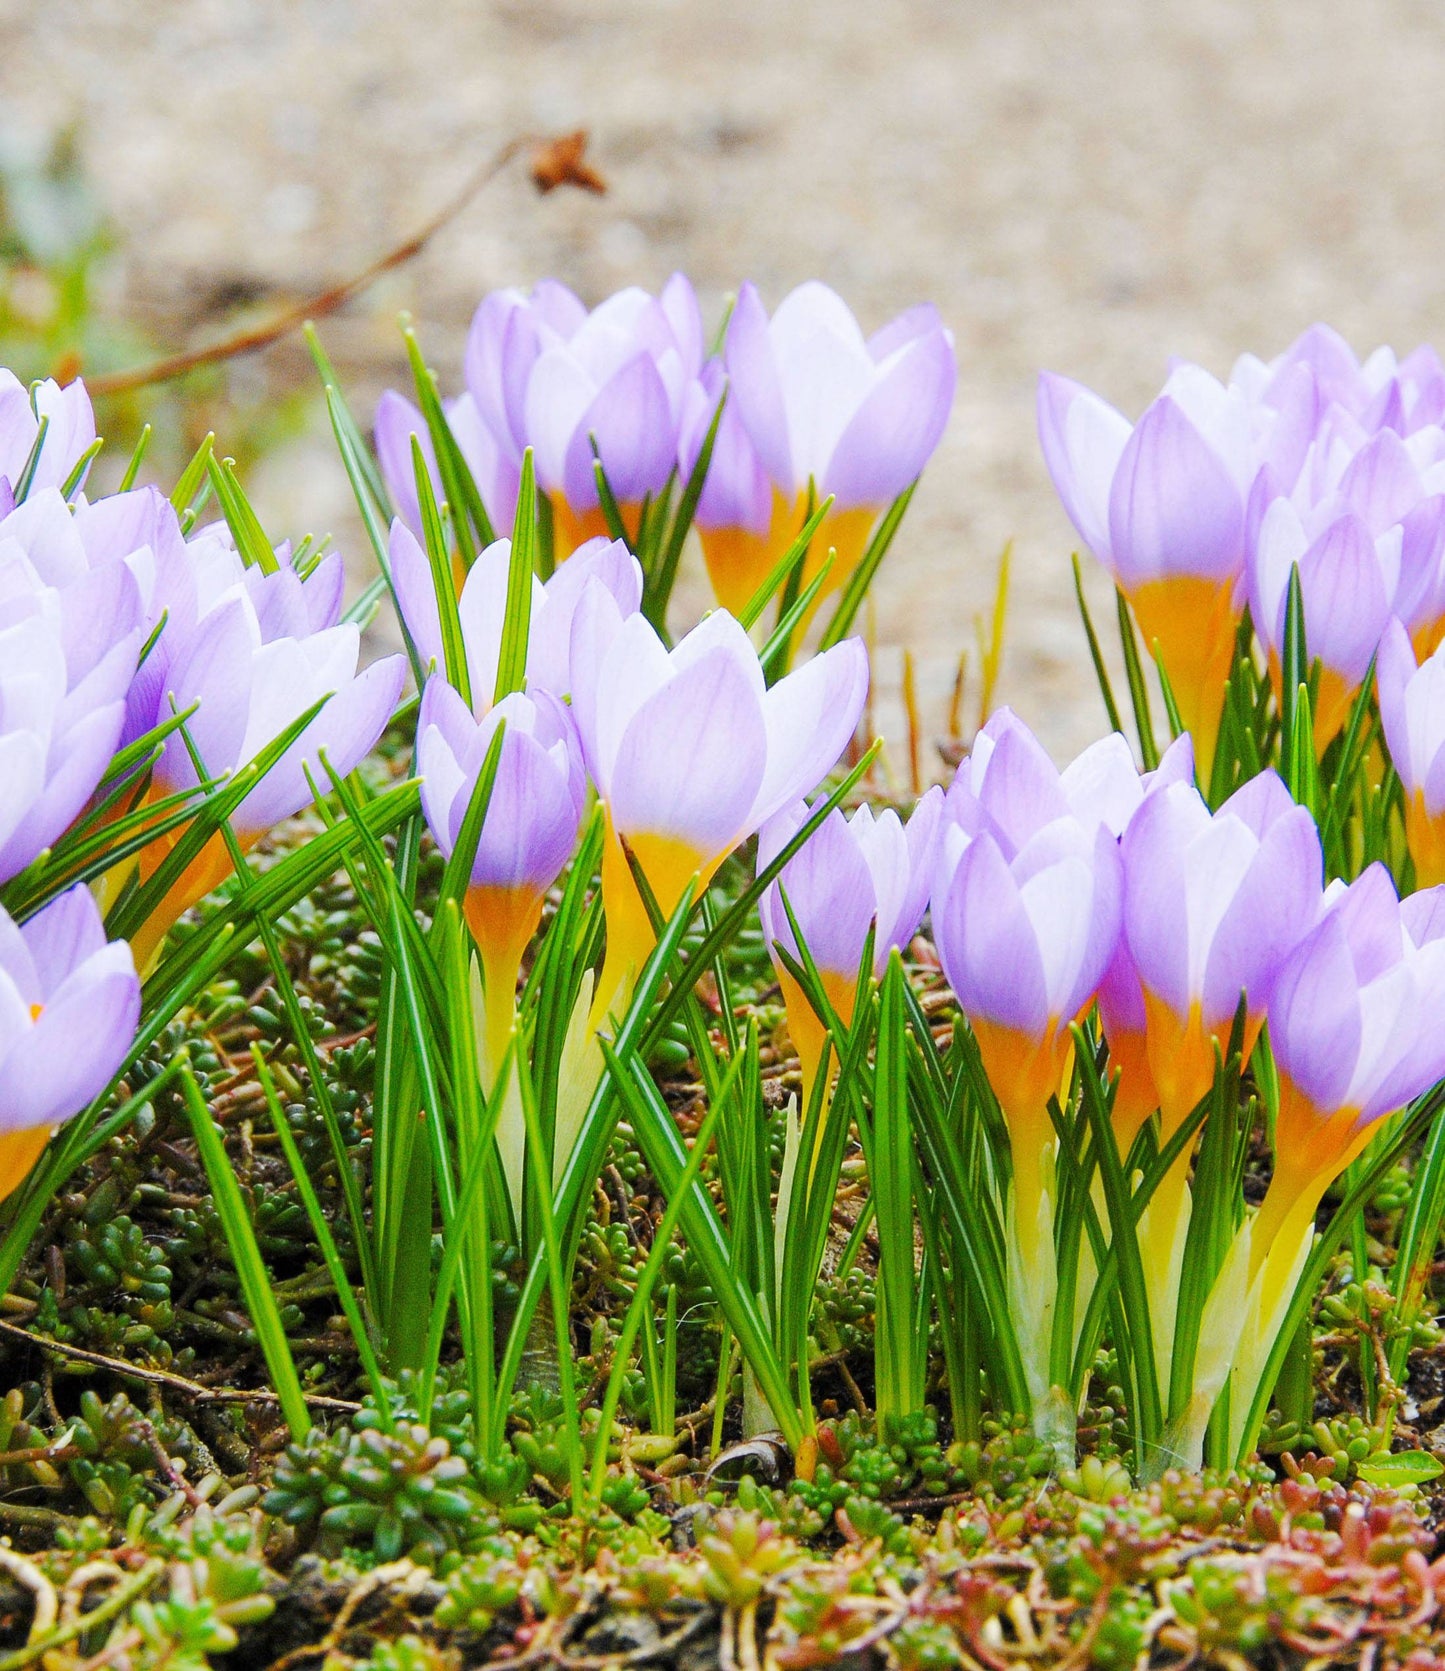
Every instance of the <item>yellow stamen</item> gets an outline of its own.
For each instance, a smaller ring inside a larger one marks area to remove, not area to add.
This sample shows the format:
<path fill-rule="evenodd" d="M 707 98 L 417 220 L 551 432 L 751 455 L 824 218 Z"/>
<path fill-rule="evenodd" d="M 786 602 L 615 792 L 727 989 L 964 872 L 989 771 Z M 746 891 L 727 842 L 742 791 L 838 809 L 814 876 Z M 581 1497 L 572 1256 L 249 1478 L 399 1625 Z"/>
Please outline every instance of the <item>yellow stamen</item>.
<path fill-rule="evenodd" d="M 1149 654 L 1156 642 L 1183 725 L 1192 734 L 1199 782 L 1208 783 L 1234 647 L 1238 619 L 1233 600 L 1233 583 L 1190 575 L 1173 575 L 1145 582 L 1128 594 Z"/>

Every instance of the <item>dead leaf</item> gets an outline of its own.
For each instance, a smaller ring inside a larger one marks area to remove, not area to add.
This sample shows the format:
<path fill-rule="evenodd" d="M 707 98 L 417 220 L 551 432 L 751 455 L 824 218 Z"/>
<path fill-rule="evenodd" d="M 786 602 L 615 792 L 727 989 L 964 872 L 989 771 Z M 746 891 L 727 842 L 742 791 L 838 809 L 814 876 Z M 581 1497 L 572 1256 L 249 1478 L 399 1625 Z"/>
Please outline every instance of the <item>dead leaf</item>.
<path fill-rule="evenodd" d="M 531 158 L 531 177 L 538 190 L 545 194 L 565 184 L 600 195 L 608 190 L 605 180 L 588 162 L 585 155 L 588 139 L 587 130 L 579 129 L 572 133 L 541 142 L 534 148 Z"/>

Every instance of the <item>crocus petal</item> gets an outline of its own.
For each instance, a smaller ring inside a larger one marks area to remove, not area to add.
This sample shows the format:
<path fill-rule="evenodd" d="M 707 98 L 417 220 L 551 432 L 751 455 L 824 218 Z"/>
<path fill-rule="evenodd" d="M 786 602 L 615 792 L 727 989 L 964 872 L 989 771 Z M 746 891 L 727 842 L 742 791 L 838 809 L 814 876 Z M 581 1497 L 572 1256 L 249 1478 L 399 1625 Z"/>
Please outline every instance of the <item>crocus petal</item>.
<path fill-rule="evenodd" d="M 374 422 L 374 442 L 384 482 L 406 525 L 419 533 L 421 524 L 411 443 L 412 436 L 418 437 L 435 488 L 439 481 L 435 458 L 425 421 L 418 408 L 398 393 L 387 389 L 380 398 Z"/>
<path fill-rule="evenodd" d="M 93 896 L 87 888 L 78 884 L 61 895 L 28 920 L 19 931 L 34 967 L 39 989 L 36 999 L 47 999 L 60 988 L 69 973 L 106 945 L 104 927 Z"/>
<path fill-rule="evenodd" d="M 1113 563 L 1109 537 L 1109 496 L 1118 465 L 1132 430 L 1126 418 L 1082 385 L 1046 371 L 1039 378 L 1037 402 L 1038 429 L 1045 462 L 1065 510 L 1089 550 L 1106 565 Z"/>
<path fill-rule="evenodd" d="M 1109 518 L 1110 547 L 1121 583 L 1127 588 L 1166 574 L 1186 574 L 1224 581 L 1237 574 L 1243 559 L 1243 503 L 1241 491 L 1221 459 L 1171 396 L 1157 399 L 1140 419 L 1123 451 L 1110 493 Z"/>
<path fill-rule="evenodd" d="M 29 1035 L 4 1061 L 4 1087 L 0 1094 L 0 1131 L 9 1132 L 60 1123 L 82 1110 L 101 1093 L 123 1063 L 136 1029 L 141 994 L 128 947 L 117 943 L 98 954 L 47 1003 Z"/>
<path fill-rule="evenodd" d="M 638 354 L 595 393 L 577 422 L 566 451 L 561 487 L 569 504 L 576 509 L 598 503 L 591 438 L 596 437 L 599 459 L 613 495 L 621 503 L 636 501 L 663 488 L 675 464 L 676 431 L 667 394 L 655 363 L 647 354 Z"/>
<path fill-rule="evenodd" d="M 403 621 L 423 668 L 432 663 L 441 669 L 445 666 L 440 616 L 429 560 L 414 535 L 401 519 L 392 522 L 389 541 L 389 555 L 393 584 Z"/>
<path fill-rule="evenodd" d="M 324 790 L 329 786 L 332 772 L 339 778 L 351 772 L 374 747 L 397 705 L 405 675 L 405 658 L 395 655 L 378 661 L 333 692 L 317 716 L 236 810 L 235 822 L 241 828 L 263 831 L 312 803 L 311 780 Z"/>
<path fill-rule="evenodd" d="M 783 805 L 816 786 L 836 762 L 859 722 L 868 687 L 868 657 L 861 639 L 849 639 L 814 658 L 767 690 L 763 702 L 767 741 L 767 765 L 748 822 L 748 829 L 755 827 Z"/>
<path fill-rule="evenodd" d="M 849 420 L 822 474 L 820 493 L 836 495 L 838 507 L 886 505 L 916 479 L 936 448 L 946 426 L 953 401 L 957 375 L 951 340 L 941 329 L 908 345 L 875 383 Z"/>
<path fill-rule="evenodd" d="M 726 853 L 746 832 L 764 768 L 769 737 L 755 695 L 734 657 L 719 647 L 680 672 L 638 707 L 620 737 L 606 795 L 614 826 L 625 836 L 643 832 L 675 838 L 702 856 L 715 859 Z"/>
<path fill-rule="evenodd" d="M 757 453 L 773 482 L 786 494 L 796 491 L 795 471 L 789 436 L 788 416 L 769 333 L 767 314 L 755 286 L 743 283 L 728 323 L 724 355 L 731 393 L 729 399 L 739 414 Z"/>
<path fill-rule="evenodd" d="M 965 1013 L 1039 1037 L 1051 1021 L 1045 974 L 1035 929 L 1004 856 L 987 833 L 971 843 L 959 863 L 947 893 L 933 900 L 934 925 L 943 967 Z"/>
<path fill-rule="evenodd" d="M 1340 1106 L 1347 1093 L 1360 1046 L 1361 1017 L 1354 971 L 1343 927 L 1328 917 L 1293 954 L 1281 971 L 1270 1004 L 1271 1040 L 1280 1068 L 1317 1107 L 1327 1111 Z"/>

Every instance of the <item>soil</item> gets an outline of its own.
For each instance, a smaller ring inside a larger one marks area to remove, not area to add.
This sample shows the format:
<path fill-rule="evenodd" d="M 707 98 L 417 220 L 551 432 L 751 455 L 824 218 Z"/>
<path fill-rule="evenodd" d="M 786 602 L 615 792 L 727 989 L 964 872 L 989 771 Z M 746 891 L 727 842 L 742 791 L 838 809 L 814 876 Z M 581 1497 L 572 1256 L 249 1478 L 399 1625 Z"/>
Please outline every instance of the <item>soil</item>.
<path fill-rule="evenodd" d="M 883 713 L 894 731 L 901 645 L 915 649 L 926 723 L 939 728 L 957 659 L 991 593 L 999 549 L 1017 540 L 1003 691 L 1062 756 L 1094 736 L 1104 721 L 1071 598 L 1068 525 L 1056 505 L 1033 438 L 1033 379 L 1040 365 L 1072 374 L 1136 412 L 1178 353 L 1223 373 L 1241 348 L 1275 352 L 1315 317 L 1329 318 L 1361 348 L 1438 336 L 1445 282 L 1436 236 L 1445 206 L 1445 13 L 1422 0 L 1384 0 L 1367 11 L 1304 0 L 1019 1 L 1005 8 L 966 0 L 503 0 L 442 0 L 420 12 L 367 0 L 1 1 L 0 129 L 24 142 L 74 123 L 98 193 L 122 233 L 114 306 L 143 314 L 166 346 L 204 339 L 240 300 L 281 301 L 358 269 L 428 216 L 500 142 L 520 131 L 588 126 L 612 195 L 535 197 L 517 176 L 490 190 L 416 262 L 329 326 L 326 336 L 362 407 L 404 374 L 393 315 L 412 309 L 439 368 L 453 376 L 470 312 L 486 288 L 555 272 L 590 297 L 686 268 L 714 315 L 740 277 L 752 276 L 771 300 L 813 274 L 839 287 L 870 327 L 921 297 L 936 300 L 956 333 L 961 379 L 953 425 L 919 496 L 877 604 Z M 362 556 L 319 407 L 306 436 L 257 477 L 258 498 L 276 527 L 332 527 Z M 299 353 L 277 352 L 267 372 L 284 380 L 310 375 Z"/>

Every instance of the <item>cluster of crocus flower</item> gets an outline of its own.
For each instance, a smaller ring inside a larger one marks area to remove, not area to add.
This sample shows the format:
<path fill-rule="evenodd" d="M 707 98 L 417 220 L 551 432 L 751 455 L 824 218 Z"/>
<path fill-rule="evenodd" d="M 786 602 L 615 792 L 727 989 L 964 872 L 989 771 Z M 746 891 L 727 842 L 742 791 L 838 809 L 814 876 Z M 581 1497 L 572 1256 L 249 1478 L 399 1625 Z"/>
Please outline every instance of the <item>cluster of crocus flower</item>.
<path fill-rule="evenodd" d="M 1400 900 L 1385 868 L 1376 863 L 1351 884 L 1336 882 L 1326 891 L 1312 926 L 1278 963 L 1268 1008 L 1271 1047 L 1278 1076 L 1273 1175 L 1259 1209 L 1237 1232 L 1204 1309 L 1193 1394 L 1175 1433 L 1176 1451 L 1187 1466 L 1197 1466 L 1207 1425 L 1219 1392 L 1230 1383 L 1230 1450 L 1237 1451 L 1264 1368 L 1312 1245 L 1316 1212 L 1327 1186 L 1362 1151 L 1382 1120 L 1414 1099 L 1445 1075 L 1445 1031 L 1440 1022 L 1445 985 L 1445 890 L 1432 887 Z"/>
<path fill-rule="evenodd" d="M 84 385 L 37 384 L 33 400 L 7 372 L 0 382 L 0 777 L 0 887 L 34 865 L 83 818 L 130 816 L 142 793 L 149 802 L 192 792 L 244 768 L 306 715 L 312 716 L 236 807 L 231 824 L 243 849 L 312 800 L 312 781 L 351 770 L 373 746 L 396 704 L 403 671 L 398 657 L 357 673 L 358 628 L 341 620 L 343 565 L 334 555 L 299 570 L 286 547 L 254 566 L 244 562 L 221 523 L 186 538 L 171 503 L 150 487 L 88 500 L 80 490 L 96 435 Z M 54 1050 L 63 1017 L 74 1029 L 78 999 L 63 978 L 105 944 L 88 895 L 69 895 L 21 925 L 35 968 L 13 960 L 5 965 L 34 1022 L 4 1045 L 18 1052 L 53 1051 L 53 1096 L 48 1100 L 16 1055 L 14 1100 L 3 1105 L 5 1139 L 17 1160 L 0 1181 L 11 1190 L 40 1150 L 44 1132 L 91 1100 L 121 1064 L 134 1032 L 134 1005 L 91 992 L 97 1035 L 69 1053 Z M 112 947 L 91 971 L 149 969 L 174 918 L 230 873 L 229 850 L 217 832 L 125 946 Z M 110 900 L 130 876 L 150 877 L 187 828 L 172 822 L 97 887 Z M 107 783 L 117 752 L 152 735 L 157 738 L 147 781 Z"/>
<path fill-rule="evenodd" d="M 1343 727 L 1392 619 L 1401 622 L 1417 656 L 1429 656 L 1440 643 L 1445 617 L 1445 371 L 1427 348 L 1400 362 L 1380 348 L 1362 365 L 1336 333 L 1316 325 L 1271 363 L 1245 355 L 1223 385 L 1198 366 L 1180 363 L 1135 425 L 1081 385 L 1046 372 L 1040 380 L 1038 414 L 1045 459 L 1061 498 L 1084 543 L 1109 570 L 1132 606 L 1147 647 L 1156 648 L 1185 725 L 1194 735 L 1203 773 L 1209 770 L 1238 630 L 1246 606 L 1277 689 L 1281 674 L 1291 573 L 1298 570 L 1308 658 L 1320 668 L 1313 716 L 1317 751 L 1322 752 Z"/>
<path fill-rule="evenodd" d="M 444 405 L 446 418 L 494 523 L 511 522 L 525 449 L 533 449 L 538 484 L 550 501 L 559 558 L 608 529 L 595 469 L 600 466 L 630 542 L 637 543 L 643 504 L 660 496 L 677 474 L 691 476 L 724 399 L 695 519 L 717 601 L 739 614 L 802 528 L 811 502 L 834 499 L 801 579 L 805 585 L 835 548 L 825 590 L 839 586 L 859 560 L 882 510 L 914 481 L 939 442 L 951 408 L 956 377 L 951 337 L 930 305 L 913 308 L 868 338 L 838 295 L 816 281 L 796 288 L 769 318 L 754 286 L 744 283 L 728 321 L 721 354 L 706 358 L 699 305 L 690 283 L 678 273 L 656 298 L 630 287 L 589 310 L 557 281 L 489 294 L 478 308 L 467 343 L 464 393 Z M 415 435 L 430 469 L 436 464 L 423 416 L 405 397 L 388 390 L 377 408 L 374 436 L 384 479 L 405 521 L 421 532 L 412 445 Z"/>
<path fill-rule="evenodd" d="M 235 775 L 309 714 L 307 722 L 239 803 L 229 821 L 238 846 L 245 852 L 277 824 L 309 805 L 317 787 L 352 771 L 373 748 L 399 699 L 406 664 L 401 656 L 386 657 L 359 671 L 360 629 L 341 619 L 344 570 L 339 553 L 326 554 L 303 574 L 292 564 L 289 546 L 280 546 L 268 566 L 245 563 L 224 524 L 213 524 L 182 542 L 155 497 L 166 531 L 150 612 L 157 635 L 131 689 L 127 727 L 139 736 L 179 714 L 186 720 L 166 737 L 148 792 L 153 799 L 198 789 L 203 782 Z M 174 920 L 231 874 L 230 850 L 219 830 L 176 878 L 133 942 L 142 968 L 149 967 Z M 139 878 L 148 879 L 176 845 L 183 828 L 159 835 L 139 854 Z"/>
<path fill-rule="evenodd" d="M 1161 1394 L 1180 1415 L 1172 1440 L 1194 1464 L 1214 1400 L 1233 1372 L 1236 1428 L 1244 1418 L 1310 1244 L 1314 1212 L 1326 1187 L 1360 1150 L 1377 1123 L 1445 1074 L 1439 1022 L 1445 981 L 1445 904 L 1438 889 L 1399 902 L 1382 868 L 1324 891 L 1320 840 L 1311 816 L 1266 769 L 1212 813 L 1193 784 L 1193 743 L 1183 735 L 1154 772 L 1141 777 L 1121 736 L 1103 739 L 1060 773 L 1025 725 L 1003 709 L 981 731 L 941 805 L 931 791 L 906 831 L 892 816 L 833 815 L 790 862 L 763 907 L 806 1083 L 817 1075 L 824 1034 L 779 951 L 799 956 L 794 923 L 836 1008 L 851 1010 L 870 928 L 877 962 L 913 933 L 928 897 L 940 961 L 968 1021 L 1008 1131 L 1012 1174 L 1005 1215 L 1009 1304 L 1039 1433 L 1067 1448 L 1073 1416 L 1049 1372 L 1056 1297 L 1055 1222 L 1057 1142 L 1049 1101 L 1068 1105 L 1072 1026 L 1096 1008 L 1113 1080 L 1113 1135 L 1123 1162 L 1145 1122 L 1157 1116 L 1159 1146 L 1168 1145 L 1210 1090 L 1241 1013 L 1246 1059 L 1268 1019 L 1279 1083 L 1274 1180 L 1260 1212 L 1243 1227 L 1210 1297 L 1190 1385 L 1171 1388 L 1174 1322 L 1191 1211 L 1188 1141 L 1159 1181 L 1137 1227 Z M 764 857 L 797 830 L 807 809 L 795 806 L 764 831 Z"/>
<path fill-rule="evenodd" d="M 456 603 L 470 705 L 438 670 L 426 682 L 417 732 L 428 828 L 450 855 L 498 729 L 503 736 L 467 894 L 466 913 L 482 967 L 486 1072 L 494 1085 L 513 1032 L 516 978 L 546 896 L 574 851 L 590 781 L 605 811 L 602 890 L 607 929 L 606 960 L 590 1001 L 589 1032 L 626 1008 L 634 981 L 654 942 L 652 920 L 628 859 L 637 863 L 663 916 L 671 914 L 691 881 L 705 887 L 725 857 L 778 811 L 818 785 L 856 729 L 867 688 L 867 656 L 859 640 L 847 640 L 768 687 L 756 651 L 743 628 L 725 611 L 714 612 L 670 650 L 639 610 L 643 578 L 636 560 L 621 543 L 594 537 L 532 591 L 524 689 L 495 700 L 512 544 L 501 540 L 476 556 Z M 439 607 L 428 559 L 400 518 L 391 528 L 390 561 L 404 621 L 418 652 L 434 669 L 445 663 Z M 498 1133 L 516 1202 L 522 1171 L 522 1132 L 514 1119 Z"/>

